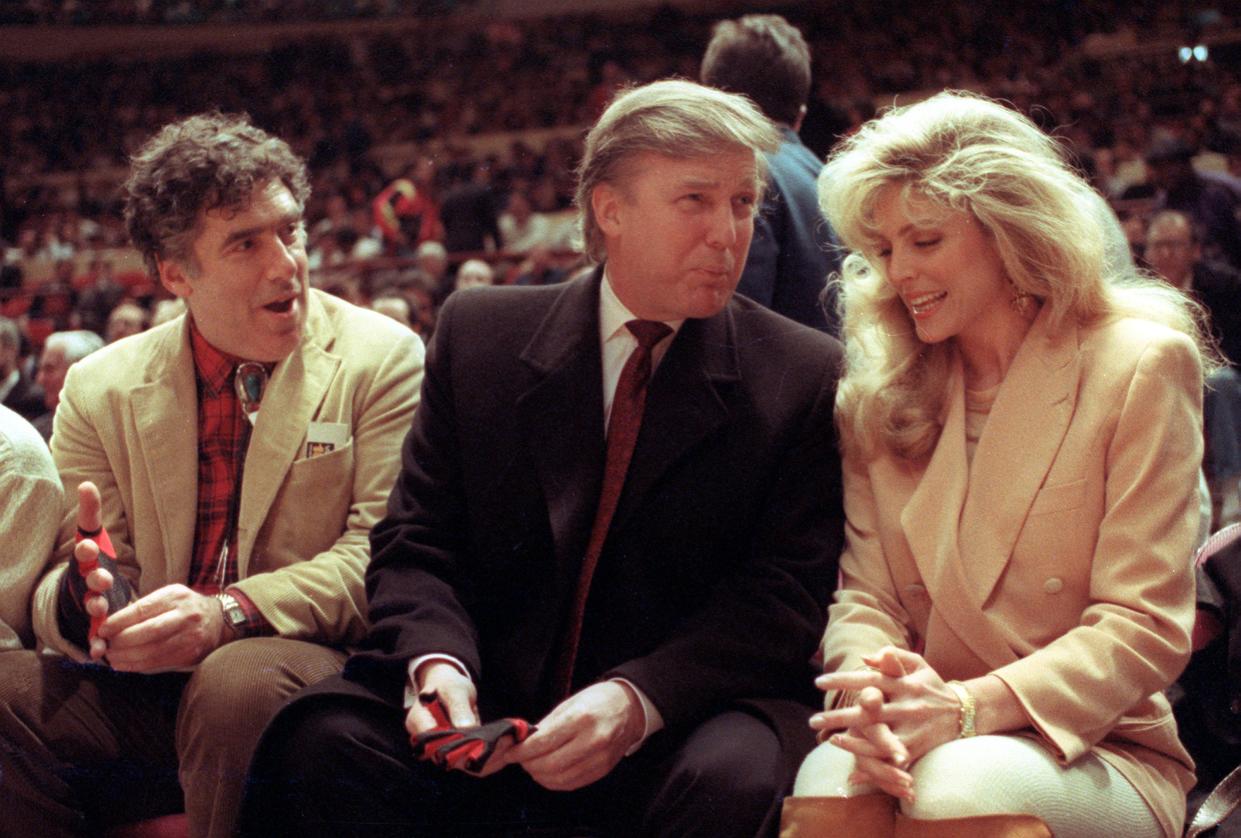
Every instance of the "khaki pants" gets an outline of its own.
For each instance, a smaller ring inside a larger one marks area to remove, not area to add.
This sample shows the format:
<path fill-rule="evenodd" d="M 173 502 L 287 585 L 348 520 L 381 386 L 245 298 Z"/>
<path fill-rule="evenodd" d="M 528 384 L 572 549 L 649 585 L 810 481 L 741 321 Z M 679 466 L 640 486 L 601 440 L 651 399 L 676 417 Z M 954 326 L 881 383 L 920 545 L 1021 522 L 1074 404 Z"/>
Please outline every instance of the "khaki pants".
<path fill-rule="evenodd" d="M 207 657 L 193 672 L 139 675 L 25 651 L 0 653 L 0 836 L 50 836 L 92 834 L 107 826 L 178 811 L 183 800 L 193 836 L 231 836 L 250 760 L 261 732 L 285 700 L 300 688 L 341 671 L 345 653 L 309 642 L 272 638 L 252 638 L 226 644 Z"/>

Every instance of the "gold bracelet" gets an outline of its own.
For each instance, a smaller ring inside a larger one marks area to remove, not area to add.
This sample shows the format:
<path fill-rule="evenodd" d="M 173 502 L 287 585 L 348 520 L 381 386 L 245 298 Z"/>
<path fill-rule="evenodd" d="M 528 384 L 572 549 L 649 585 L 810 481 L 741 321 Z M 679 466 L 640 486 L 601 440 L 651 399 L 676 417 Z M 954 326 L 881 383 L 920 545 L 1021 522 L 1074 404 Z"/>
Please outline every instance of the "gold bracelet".
<path fill-rule="evenodd" d="M 954 693 L 960 702 L 958 738 L 968 738 L 976 735 L 976 700 L 970 691 L 960 681 L 950 681 L 946 684 Z"/>

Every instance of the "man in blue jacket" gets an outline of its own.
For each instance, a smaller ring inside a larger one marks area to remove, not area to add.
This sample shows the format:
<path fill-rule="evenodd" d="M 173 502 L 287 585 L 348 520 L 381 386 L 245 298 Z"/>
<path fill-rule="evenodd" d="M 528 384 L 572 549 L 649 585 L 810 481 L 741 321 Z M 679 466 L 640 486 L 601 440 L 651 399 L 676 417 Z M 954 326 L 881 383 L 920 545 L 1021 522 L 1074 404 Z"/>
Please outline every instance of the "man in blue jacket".
<path fill-rule="evenodd" d="M 823 162 L 801 142 L 797 134 L 804 116 L 811 83 L 809 50 L 801 33 L 780 15 L 756 14 L 717 23 L 699 72 L 702 83 L 750 97 L 778 127 L 783 139 L 777 151 L 768 156 L 769 181 L 762 208 L 755 220 L 754 236 L 738 292 L 791 319 L 838 336 L 840 327 L 835 288 L 827 284 L 829 276 L 839 269 L 840 257 L 835 247 L 835 237 L 818 209 L 815 184 Z"/>

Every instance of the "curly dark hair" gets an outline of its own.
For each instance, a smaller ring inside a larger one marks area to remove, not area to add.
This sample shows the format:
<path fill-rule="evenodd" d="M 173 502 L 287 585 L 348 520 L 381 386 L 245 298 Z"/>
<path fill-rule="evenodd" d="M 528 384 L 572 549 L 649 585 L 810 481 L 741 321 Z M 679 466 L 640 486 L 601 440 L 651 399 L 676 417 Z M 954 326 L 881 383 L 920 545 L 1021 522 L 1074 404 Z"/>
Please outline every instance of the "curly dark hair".
<path fill-rule="evenodd" d="M 168 125 L 152 136 L 131 159 L 131 172 L 124 186 L 124 216 L 131 242 L 142 255 L 152 276 L 158 276 L 158 260 L 172 259 L 194 269 L 191 246 L 202 212 L 216 209 L 237 210 L 248 204 L 256 188 L 276 178 L 288 189 L 300 207 L 304 207 L 311 191 L 305 164 L 284 141 L 254 126 L 246 115 L 214 112 L 196 115 Z"/>

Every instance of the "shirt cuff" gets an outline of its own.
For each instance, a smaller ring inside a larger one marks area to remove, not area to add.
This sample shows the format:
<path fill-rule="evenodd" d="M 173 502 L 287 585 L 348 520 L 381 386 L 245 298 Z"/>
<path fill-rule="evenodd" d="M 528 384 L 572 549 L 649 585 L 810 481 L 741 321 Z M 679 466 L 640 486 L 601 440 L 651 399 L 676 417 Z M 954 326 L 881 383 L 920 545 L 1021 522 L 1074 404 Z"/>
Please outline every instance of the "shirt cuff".
<path fill-rule="evenodd" d="M 643 715 L 644 727 L 642 737 L 625 752 L 625 756 L 629 756 L 638 751 L 649 737 L 664 728 L 664 722 L 659 711 L 640 688 L 630 680 L 624 678 L 616 677 L 610 680 L 624 685 L 631 689 L 638 699 Z"/>
<path fill-rule="evenodd" d="M 275 634 L 274 629 L 250 598 L 238 588 L 230 587 L 223 591 L 235 599 L 245 615 L 245 623 L 238 629 L 241 637 L 270 636 Z"/>
<path fill-rule="evenodd" d="M 418 657 L 411 660 L 407 667 L 407 680 L 404 693 L 403 708 L 408 709 L 417 702 L 420 690 L 416 680 L 416 672 L 423 664 L 432 661 L 439 661 L 448 663 L 456 668 L 468 679 L 470 675 L 464 664 L 458 659 L 450 655 L 439 653 L 430 653 Z"/>

